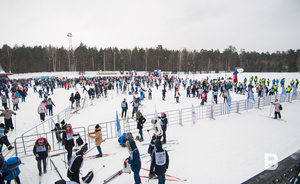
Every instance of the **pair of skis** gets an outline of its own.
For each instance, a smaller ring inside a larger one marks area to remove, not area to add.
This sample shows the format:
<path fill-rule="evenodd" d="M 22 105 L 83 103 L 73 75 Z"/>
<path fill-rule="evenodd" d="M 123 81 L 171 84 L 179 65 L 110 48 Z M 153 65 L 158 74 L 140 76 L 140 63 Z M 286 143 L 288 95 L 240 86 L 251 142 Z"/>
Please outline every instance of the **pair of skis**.
<path fill-rule="evenodd" d="M 181 182 L 185 182 L 188 180 L 186 179 L 182 179 L 178 177 L 173 176 L 169 174 L 166 174 L 164 175 L 169 178 L 165 178 L 166 181 L 170 181 Z M 145 178 L 152 179 L 148 177 L 150 176 L 140 176 L 140 177 Z M 141 168 L 143 170 L 151 172 L 150 171 L 150 170 L 145 168 Z M 157 178 L 152 178 L 155 179 Z"/>

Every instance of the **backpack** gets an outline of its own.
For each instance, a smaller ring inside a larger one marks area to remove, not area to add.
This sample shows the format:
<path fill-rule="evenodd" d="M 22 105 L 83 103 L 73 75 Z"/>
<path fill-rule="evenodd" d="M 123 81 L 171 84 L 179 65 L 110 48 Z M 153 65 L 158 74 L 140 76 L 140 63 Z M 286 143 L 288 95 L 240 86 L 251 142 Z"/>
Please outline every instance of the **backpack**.
<path fill-rule="evenodd" d="M 282 105 L 280 103 L 279 110 L 283 110 Z"/>
<path fill-rule="evenodd" d="M 94 176 L 93 171 L 92 171 L 88 172 L 88 174 L 86 176 L 82 177 L 82 180 L 86 183 L 90 183 L 92 181 L 93 177 Z"/>
<path fill-rule="evenodd" d="M 76 139 L 76 142 L 79 147 L 80 146 L 84 143 L 84 142 L 80 136 Z"/>

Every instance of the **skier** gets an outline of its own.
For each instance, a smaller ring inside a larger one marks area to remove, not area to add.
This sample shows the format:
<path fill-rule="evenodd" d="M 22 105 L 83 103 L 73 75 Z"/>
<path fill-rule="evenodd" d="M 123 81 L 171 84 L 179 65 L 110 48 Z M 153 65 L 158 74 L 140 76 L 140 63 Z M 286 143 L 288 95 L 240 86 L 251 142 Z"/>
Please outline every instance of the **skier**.
<path fill-rule="evenodd" d="M 70 161 L 69 167 L 67 172 L 67 176 L 70 180 L 71 181 L 77 182 L 79 184 L 80 182 L 79 178 L 80 170 L 83 164 L 84 158 L 83 160 L 83 155 L 85 155 L 87 150 L 88 150 L 88 144 L 86 143 L 80 150 L 73 155 Z"/>
<path fill-rule="evenodd" d="M 11 180 L 15 180 L 15 182 L 16 184 L 20 184 L 20 177 L 19 179 L 20 171 L 19 166 L 21 163 L 21 161 L 19 157 L 10 157 L 4 164 L 4 168 L 2 169 L 2 173 L 6 175 L 5 180 L 7 181 L 6 184 L 10 184 L 11 182 Z"/>
<path fill-rule="evenodd" d="M 152 100 L 152 91 L 150 87 L 148 90 L 148 99 L 151 100 Z"/>
<path fill-rule="evenodd" d="M 217 104 L 218 91 L 216 89 L 214 92 L 213 90 L 213 95 L 215 103 Z"/>
<path fill-rule="evenodd" d="M 165 144 L 166 142 L 166 132 L 167 128 L 168 120 L 165 113 L 163 111 L 161 114 L 161 117 L 159 117 L 161 121 L 160 122 L 163 133 L 163 138 L 162 143 Z"/>
<path fill-rule="evenodd" d="M 74 99 L 76 102 L 76 108 L 77 110 L 80 106 L 80 101 L 81 97 L 78 91 L 77 91 L 74 97 Z"/>
<path fill-rule="evenodd" d="M 126 164 L 130 164 L 131 165 L 131 169 L 134 173 L 134 176 L 135 184 L 140 184 L 141 182 L 141 181 L 139 173 L 141 168 L 141 163 L 140 154 L 138 149 L 134 141 L 135 140 L 130 140 L 126 142 L 126 144 L 130 153 L 130 156 L 125 160 Z"/>
<path fill-rule="evenodd" d="M 206 98 L 206 94 L 204 90 L 201 95 L 201 100 L 202 98 L 201 105 L 204 105 L 204 103 L 207 97 Z"/>
<path fill-rule="evenodd" d="M 160 140 L 163 134 L 163 129 L 162 131 L 161 125 L 156 119 L 152 119 L 151 122 L 153 126 L 153 128 L 151 129 L 146 130 L 149 132 L 150 130 L 154 130 L 155 132 L 155 134 L 158 140 Z"/>
<path fill-rule="evenodd" d="M 43 121 L 45 120 L 45 114 L 47 110 L 45 104 L 43 100 L 38 107 L 38 112 L 40 115 L 40 120 Z"/>
<path fill-rule="evenodd" d="M 1 94 L 2 105 L 4 108 L 7 107 L 7 97 L 5 95 Z"/>
<path fill-rule="evenodd" d="M 13 110 L 15 110 L 15 111 L 19 109 L 18 105 L 19 103 L 19 98 L 18 97 L 14 95 L 15 96 L 12 96 Z"/>
<path fill-rule="evenodd" d="M 62 142 L 60 141 L 62 140 L 60 135 L 62 131 L 62 129 L 59 124 L 60 123 L 56 123 L 55 126 L 55 128 L 50 131 L 54 131 L 55 133 L 56 138 L 58 142 Z"/>
<path fill-rule="evenodd" d="M 178 88 L 175 93 L 176 102 L 179 103 L 179 99 L 180 95 L 179 90 Z"/>
<path fill-rule="evenodd" d="M 73 107 L 74 109 L 73 104 L 75 101 L 74 97 L 74 93 L 71 93 L 71 95 L 69 99 L 69 100 L 71 103 L 71 109 L 73 109 Z"/>
<path fill-rule="evenodd" d="M 16 113 L 11 110 L 8 109 L 8 107 L 5 107 L 5 109 L 0 115 L 0 116 L 4 116 L 5 127 L 8 132 L 10 130 L 8 129 L 14 130 L 14 128 L 12 120 L 12 114 L 16 115 Z"/>
<path fill-rule="evenodd" d="M 133 103 L 132 117 L 133 118 L 135 113 L 139 112 L 138 111 L 139 103 L 138 98 L 137 100 L 134 96 L 134 100 L 130 103 Z"/>
<path fill-rule="evenodd" d="M 0 152 L 2 153 L 3 144 L 5 144 L 6 145 L 8 150 L 10 150 L 14 148 L 10 143 L 8 139 L 6 134 L 8 131 L 6 129 L 4 124 L 2 122 L 0 125 Z"/>
<path fill-rule="evenodd" d="M 38 139 L 37 139 L 33 148 L 33 152 L 35 156 L 37 161 L 37 165 L 39 172 L 39 176 L 43 175 L 42 174 L 42 161 L 43 163 L 43 167 L 44 173 L 47 173 L 47 169 L 46 160 L 48 156 L 48 152 L 50 152 L 50 146 L 46 138 L 40 138 Z"/>
<path fill-rule="evenodd" d="M 156 150 L 153 152 L 151 160 L 151 164 L 150 169 L 149 178 L 152 176 L 151 173 L 155 173 L 158 177 L 158 184 L 165 184 L 165 173 L 169 166 L 169 159 L 168 152 L 162 148 L 162 144 L 160 140 L 158 140 L 155 142 L 155 146 Z"/>
<path fill-rule="evenodd" d="M 67 155 L 68 163 L 70 163 L 70 160 L 72 156 L 72 150 L 75 145 L 74 142 L 74 138 L 72 137 L 77 135 L 79 134 L 74 134 L 71 124 L 67 124 L 66 127 L 65 131 L 63 133 L 62 139 L 62 143 L 65 147 L 65 148 L 67 151 Z"/>
<path fill-rule="evenodd" d="M 278 99 L 275 99 L 275 102 L 272 102 L 273 106 L 274 104 L 275 110 L 275 115 L 274 119 L 277 119 L 277 114 L 280 120 L 281 119 L 281 115 L 280 112 L 282 109 L 281 104 L 280 104 Z"/>
<path fill-rule="evenodd" d="M 122 119 L 124 114 L 124 118 L 126 118 L 128 107 L 128 105 L 125 98 L 124 98 L 123 102 L 121 103 L 122 113 L 122 117 L 121 115 Z"/>
<path fill-rule="evenodd" d="M 55 105 L 51 99 L 52 98 L 48 98 L 48 99 L 46 103 L 47 107 L 49 111 L 49 115 L 52 116 L 53 116 L 53 106 L 55 106 Z"/>
<path fill-rule="evenodd" d="M 98 124 L 95 126 L 95 130 L 94 132 L 90 132 L 89 131 L 88 136 L 91 138 L 95 139 L 95 143 L 98 151 L 100 153 L 95 157 L 102 157 L 102 151 L 100 146 L 103 141 L 101 129 L 103 128 Z"/>
<path fill-rule="evenodd" d="M 143 136 L 143 131 L 142 131 L 144 123 L 146 122 L 146 120 L 140 111 L 139 110 L 136 114 L 137 129 L 139 130 L 140 138 L 139 140 L 140 142 L 144 141 Z"/>
<path fill-rule="evenodd" d="M 165 101 L 166 93 L 166 88 L 164 87 L 162 91 L 162 100 Z"/>

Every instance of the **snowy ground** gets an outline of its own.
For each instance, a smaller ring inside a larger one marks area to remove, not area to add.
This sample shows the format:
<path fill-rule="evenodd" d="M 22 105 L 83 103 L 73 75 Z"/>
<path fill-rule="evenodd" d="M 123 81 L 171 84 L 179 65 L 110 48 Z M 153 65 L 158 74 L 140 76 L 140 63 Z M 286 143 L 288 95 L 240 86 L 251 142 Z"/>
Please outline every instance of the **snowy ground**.
<path fill-rule="evenodd" d="M 296 151 L 300 148 L 300 137 L 299 133 L 300 125 L 295 115 L 299 110 L 300 104 L 299 100 L 292 103 L 284 104 L 283 117 L 287 122 L 280 121 L 271 119 L 267 117 L 270 109 L 268 107 L 262 110 L 254 110 L 240 114 L 230 114 L 230 116 L 217 117 L 216 120 L 204 120 L 198 121 L 196 125 L 186 124 L 183 127 L 179 126 L 169 126 L 167 133 L 169 140 L 174 139 L 178 140 L 179 144 L 170 145 L 166 148 L 173 150 L 169 152 L 170 158 L 170 165 L 168 173 L 181 178 L 187 179 L 187 183 L 240 183 L 250 178 L 264 169 L 264 153 L 273 153 L 277 154 L 279 159 L 283 159 Z M 115 92 L 110 92 L 108 98 L 104 98 L 94 101 L 94 106 L 90 106 L 80 111 L 80 113 L 73 116 L 69 121 L 74 127 L 79 126 L 87 126 L 91 124 L 114 120 L 116 110 L 120 111 L 120 104 L 124 97 L 130 103 L 132 96 L 125 95 L 119 95 Z M 128 150 L 119 146 L 116 139 L 108 140 L 102 144 L 102 149 L 104 153 L 117 153 L 108 157 L 85 161 L 82 172 L 84 174 L 93 169 L 96 175 L 92 183 L 100 183 L 122 167 L 123 160 L 128 156 Z M 161 101 L 161 89 L 157 90 L 153 88 L 153 101 L 145 100 L 141 109 L 144 114 L 154 113 L 155 106 L 158 112 L 172 110 L 199 105 L 200 100 L 191 98 L 187 99 L 185 96 L 185 90 L 181 89 L 181 103 L 177 104 L 173 98 L 174 90 L 167 91 L 167 101 Z M 37 107 L 40 101 L 37 93 L 34 94 L 31 88 L 26 103 L 20 103 L 20 109 L 17 113 L 17 132 L 10 135 L 9 139 L 13 142 L 14 138 L 21 135 L 22 133 L 40 122 L 37 112 Z M 21 160 L 26 164 L 21 166 L 21 179 L 22 183 L 38 183 L 38 171 L 36 167 L 36 161 L 32 156 Z M 51 97 L 56 105 L 53 113 L 57 113 L 61 110 L 69 106 L 69 96 L 73 90 L 56 89 Z M 275 77 L 279 79 L 285 77 L 288 83 L 291 79 L 300 79 L 299 73 L 286 74 L 282 73 L 254 74 L 243 73 L 239 77 L 240 81 L 246 76 L 254 76 L 270 78 Z M 59 178 L 55 171 L 49 169 L 49 172 L 43 176 L 43 183 L 53 183 Z M 110 182 L 115 184 L 124 183 L 133 183 L 133 175 L 124 174 Z M 66 180 L 66 170 L 62 161 L 63 156 L 52 158 L 63 176 Z M 231 74 L 210 74 L 206 75 L 191 75 L 188 77 L 201 79 L 207 76 L 212 77 L 216 76 L 225 77 L 231 76 Z M 149 168 L 149 157 L 142 158 L 142 167 Z M 147 147 L 137 143 L 140 153 L 147 153 Z M 247 98 L 245 96 L 232 94 L 233 101 Z M 144 144 L 149 142 L 149 137 L 146 132 Z M 147 171 L 141 171 L 141 175 L 148 175 Z M 32 77 L 31 73 L 21 77 Z M 96 154 L 97 150 L 93 150 L 90 154 Z M 142 179 L 143 183 L 148 183 L 147 179 Z M 127 113 L 131 114 L 131 105 Z M 156 183 L 156 181 L 150 181 L 149 183 Z M 187 76 L 181 75 L 179 76 L 184 78 Z M 46 74 L 38 74 L 41 76 Z"/>

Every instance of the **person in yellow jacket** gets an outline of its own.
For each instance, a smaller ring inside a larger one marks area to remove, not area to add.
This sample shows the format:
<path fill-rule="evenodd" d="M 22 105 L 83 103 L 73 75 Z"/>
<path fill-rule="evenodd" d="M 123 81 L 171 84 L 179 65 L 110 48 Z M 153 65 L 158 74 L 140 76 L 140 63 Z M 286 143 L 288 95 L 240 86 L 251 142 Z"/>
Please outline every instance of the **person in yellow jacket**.
<path fill-rule="evenodd" d="M 95 131 L 93 132 L 88 133 L 88 136 L 91 138 L 95 139 L 95 144 L 99 153 L 97 156 L 98 157 L 102 157 L 102 151 L 100 146 L 103 141 L 102 134 L 101 128 L 102 130 L 102 128 L 98 123 L 95 127 Z"/>

